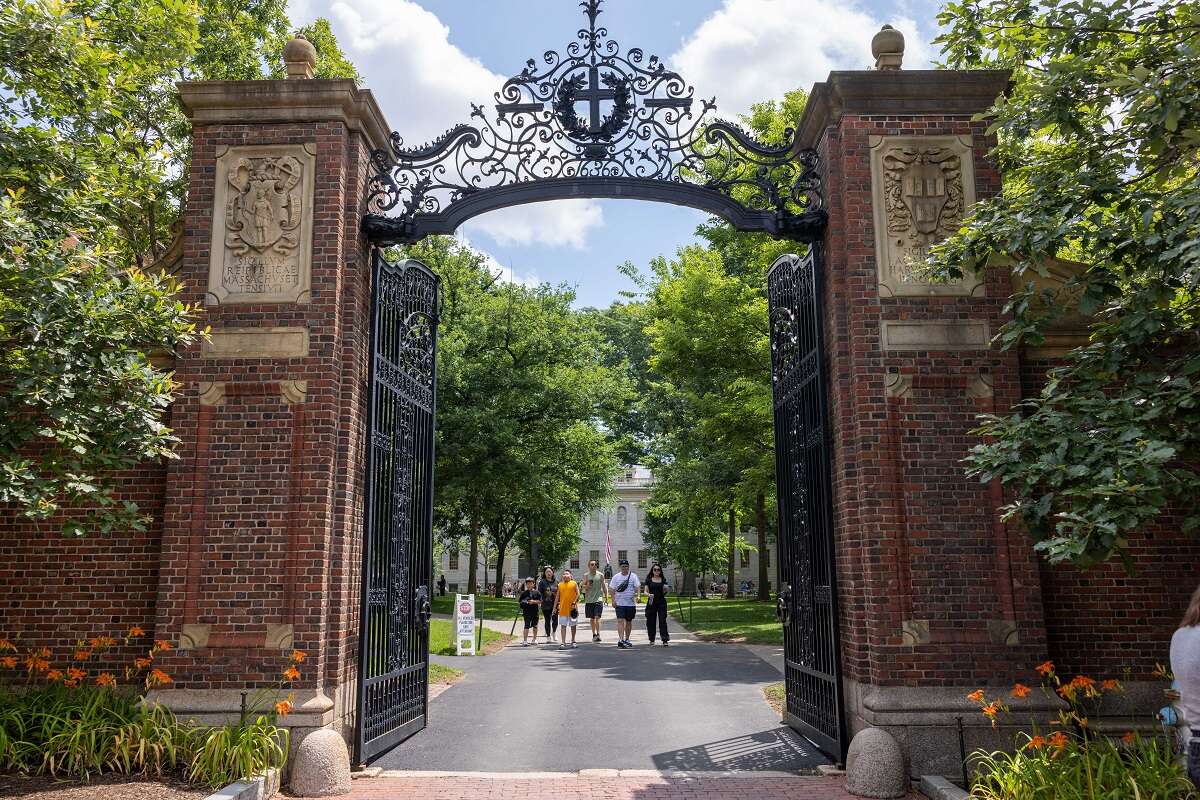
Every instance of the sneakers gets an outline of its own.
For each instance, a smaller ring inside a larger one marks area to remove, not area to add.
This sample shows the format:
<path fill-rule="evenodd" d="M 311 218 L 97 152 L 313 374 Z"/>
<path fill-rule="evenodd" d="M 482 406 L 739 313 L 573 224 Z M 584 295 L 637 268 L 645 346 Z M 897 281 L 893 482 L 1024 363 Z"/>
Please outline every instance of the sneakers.
<path fill-rule="evenodd" d="M 617 643 L 617 647 L 620 649 L 624 649 L 631 646 L 623 640 L 619 640 Z"/>
<path fill-rule="evenodd" d="M 559 646 L 560 650 L 564 649 L 568 649 L 569 645 L 565 643 L 561 643 Z"/>
<path fill-rule="evenodd" d="M 570 645 L 571 648 L 574 649 L 577 647 L 577 643 L 576 642 L 572 642 Z"/>
<path fill-rule="evenodd" d="M 669 644 L 667 641 L 663 641 L 662 644 L 662 646 L 666 647 L 670 645 Z"/>
<path fill-rule="evenodd" d="M 601 642 L 601 637 L 598 635 L 593 635 L 592 640 L 595 644 Z"/>
<path fill-rule="evenodd" d="M 527 647 L 529 646 L 529 642 L 527 641 L 522 641 L 521 646 L 523 647 Z"/>

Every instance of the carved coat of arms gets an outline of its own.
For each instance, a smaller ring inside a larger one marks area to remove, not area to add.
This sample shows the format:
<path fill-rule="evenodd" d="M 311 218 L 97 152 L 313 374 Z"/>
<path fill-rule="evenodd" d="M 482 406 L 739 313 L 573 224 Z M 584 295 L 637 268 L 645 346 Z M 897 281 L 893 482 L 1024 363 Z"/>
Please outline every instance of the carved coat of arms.
<path fill-rule="evenodd" d="M 293 302 L 304 299 L 309 287 L 313 186 L 313 158 L 306 145 L 236 147 L 227 151 L 218 159 L 217 216 L 213 239 L 214 264 L 210 274 L 210 292 L 221 302 Z"/>
<path fill-rule="evenodd" d="M 923 281 L 915 269 L 925 258 L 930 247 L 956 230 L 974 199 L 974 180 L 970 142 L 958 137 L 882 137 L 874 146 L 872 158 L 877 244 L 881 288 L 893 294 L 969 293 L 973 287 L 962 281 L 945 284 L 933 284 Z"/>

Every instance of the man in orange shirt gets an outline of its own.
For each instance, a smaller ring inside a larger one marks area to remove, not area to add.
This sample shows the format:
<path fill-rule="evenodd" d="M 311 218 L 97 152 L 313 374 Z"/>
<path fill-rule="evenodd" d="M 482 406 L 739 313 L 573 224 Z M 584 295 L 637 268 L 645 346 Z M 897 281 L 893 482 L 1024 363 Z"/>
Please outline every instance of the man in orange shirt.
<path fill-rule="evenodd" d="M 579 590 L 578 584 L 574 581 L 570 570 L 563 570 L 557 588 L 559 627 L 561 642 L 560 649 L 568 649 L 566 638 L 569 627 L 571 636 L 570 648 L 576 648 L 577 623 Z"/>

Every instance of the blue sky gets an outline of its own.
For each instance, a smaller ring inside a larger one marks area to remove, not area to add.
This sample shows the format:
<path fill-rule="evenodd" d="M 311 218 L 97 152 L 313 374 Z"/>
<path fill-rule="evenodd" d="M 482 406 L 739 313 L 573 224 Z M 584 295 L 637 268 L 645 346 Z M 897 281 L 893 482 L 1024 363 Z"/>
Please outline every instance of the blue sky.
<path fill-rule="evenodd" d="M 788 89 L 808 87 L 834 69 L 870 68 L 869 38 L 886 21 L 906 33 L 906 67 L 919 68 L 929 65 L 937 4 L 926 0 L 848 2 L 844 0 L 607 0 L 600 21 L 623 48 L 637 47 L 663 58 L 705 97 L 717 96 L 721 116 L 734 117 L 755 101 L 779 97 Z M 290 13 L 297 24 L 324 15 L 380 103 L 390 125 L 411 145 L 428 141 L 456 123 L 467 121 L 470 102 L 489 104 L 503 80 L 546 49 L 562 51 L 585 21 L 577 0 L 291 0 Z M 579 305 L 606 305 L 632 286 L 616 269 L 627 260 L 642 268 L 655 255 L 669 255 L 694 239 L 693 231 L 704 215 L 686 208 L 632 201 L 569 200 L 507 209 L 472 219 L 458 234 L 496 260 L 496 269 L 510 271 L 513 280 L 564 282 L 576 287 Z"/>

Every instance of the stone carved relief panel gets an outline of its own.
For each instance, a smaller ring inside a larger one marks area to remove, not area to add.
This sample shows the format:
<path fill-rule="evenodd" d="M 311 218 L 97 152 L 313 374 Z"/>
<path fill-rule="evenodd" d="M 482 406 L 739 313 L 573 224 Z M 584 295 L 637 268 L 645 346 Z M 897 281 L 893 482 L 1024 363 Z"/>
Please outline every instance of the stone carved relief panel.
<path fill-rule="evenodd" d="M 314 190 L 315 144 L 230 147 L 219 153 L 216 165 L 215 190 L 208 292 L 220 304 L 308 302 L 310 289 Z"/>
<path fill-rule="evenodd" d="M 957 229 L 976 199 L 971 136 L 871 136 L 872 192 L 880 296 L 970 295 L 982 289 L 982 281 L 973 274 L 952 282 L 932 283 L 922 279 L 913 269 L 924 259 L 930 246 L 944 239 Z"/>

